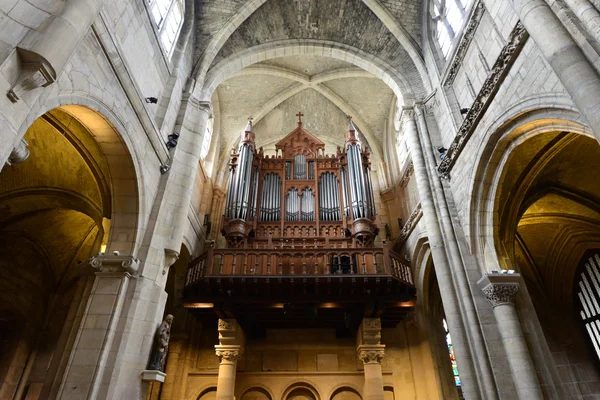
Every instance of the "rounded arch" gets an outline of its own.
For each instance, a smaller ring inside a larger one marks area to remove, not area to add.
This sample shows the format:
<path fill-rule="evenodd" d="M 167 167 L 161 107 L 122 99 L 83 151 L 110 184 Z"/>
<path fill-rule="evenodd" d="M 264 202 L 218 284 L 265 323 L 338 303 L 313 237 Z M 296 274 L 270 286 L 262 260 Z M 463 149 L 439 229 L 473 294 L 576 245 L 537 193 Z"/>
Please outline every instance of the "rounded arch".
<path fill-rule="evenodd" d="M 108 166 L 109 176 L 108 184 L 111 194 L 111 226 L 106 252 L 118 251 L 124 254 L 134 254 L 138 247 L 138 242 L 141 238 L 138 233 L 138 228 L 142 223 L 141 219 L 145 212 L 140 194 L 144 185 L 141 170 L 141 160 L 137 153 L 130 132 L 133 128 L 126 123 L 114 111 L 101 101 L 91 96 L 68 93 L 62 93 L 57 96 L 47 100 L 43 107 L 30 113 L 26 120 L 19 129 L 19 137 L 23 137 L 33 122 L 52 110 L 57 109 L 69 115 L 80 123 L 91 135 L 101 150 Z"/>
<path fill-rule="evenodd" d="M 196 398 L 196 400 L 212 400 L 214 399 L 216 395 L 217 387 L 215 386 L 209 385 L 211 386 L 206 387 L 200 391 L 199 395 Z"/>
<path fill-rule="evenodd" d="M 315 400 L 321 400 L 319 393 L 316 389 L 314 385 L 313 385 L 304 381 L 302 382 L 297 382 L 292 384 L 287 387 L 283 394 L 282 399 L 287 400 L 297 393 L 298 395 L 309 394 Z"/>
<path fill-rule="evenodd" d="M 337 386 L 333 389 L 331 393 L 328 397 L 329 400 L 334 400 L 335 397 L 339 395 L 345 393 L 343 392 L 351 393 L 357 397 L 355 398 L 362 399 L 362 396 L 360 392 L 357 388 L 352 385 L 348 383 L 342 383 Z"/>
<path fill-rule="evenodd" d="M 209 70 L 204 81 L 204 86 L 195 88 L 195 94 L 198 99 L 205 101 L 209 101 L 217 86 L 230 76 L 248 66 L 258 62 L 293 55 L 308 55 L 332 58 L 348 62 L 371 73 L 388 85 L 399 99 L 403 99 L 403 103 L 410 103 L 414 98 L 415 91 L 409 80 L 397 73 L 391 66 L 380 59 L 374 57 L 359 49 L 343 44 L 322 40 L 306 40 L 291 39 L 276 41 L 252 47 L 226 58 Z"/>
<path fill-rule="evenodd" d="M 246 398 L 254 400 L 256 400 L 256 396 L 250 396 L 249 397 L 250 393 L 255 392 L 259 394 L 259 396 L 262 395 L 268 400 L 273 400 L 273 395 L 269 389 L 265 386 L 261 385 L 256 385 L 256 384 L 242 391 L 242 393 L 240 397 L 240 400 L 246 400 Z"/>

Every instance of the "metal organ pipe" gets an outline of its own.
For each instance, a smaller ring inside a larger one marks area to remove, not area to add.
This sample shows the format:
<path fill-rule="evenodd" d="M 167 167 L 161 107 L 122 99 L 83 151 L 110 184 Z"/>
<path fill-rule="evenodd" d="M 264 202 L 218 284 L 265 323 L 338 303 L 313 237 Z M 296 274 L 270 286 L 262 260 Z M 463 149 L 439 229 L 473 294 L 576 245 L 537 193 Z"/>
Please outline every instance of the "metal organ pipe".
<path fill-rule="evenodd" d="M 342 188 L 344 199 L 344 212 L 345 216 L 349 216 L 350 214 L 349 210 L 350 208 L 348 193 L 346 170 L 346 169 L 342 167 L 341 170 Z"/>
<path fill-rule="evenodd" d="M 260 220 L 268 222 L 279 221 L 280 198 L 281 180 L 277 174 L 269 173 L 264 176 L 263 181 L 263 186 L 261 198 L 261 207 Z"/>
<path fill-rule="evenodd" d="M 340 220 L 340 211 L 339 213 L 340 206 L 338 188 L 339 183 L 335 175 L 330 172 L 325 172 L 319 179 L 319 206 L 321 219 L 325 221 Z"/>

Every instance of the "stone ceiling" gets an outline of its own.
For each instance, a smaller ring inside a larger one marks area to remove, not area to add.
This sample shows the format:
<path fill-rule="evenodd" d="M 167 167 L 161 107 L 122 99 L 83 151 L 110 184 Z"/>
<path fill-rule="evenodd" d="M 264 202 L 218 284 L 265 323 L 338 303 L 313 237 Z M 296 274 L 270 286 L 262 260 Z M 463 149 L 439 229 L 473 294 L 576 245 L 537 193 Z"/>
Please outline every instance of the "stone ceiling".
<path fill-rule="evenodd" d="M 408 89 L 406 99 L 425 96 L 421 51 L 420 3 L 407 1 L 341 0 L 197 0 L 196 49 L 195 73 L 201 83 L 207 76 L 217 80 L 211 101 L 215 104 L 216 134 L 220 135 L 220 153 L 227 153 L 236 145 L 250 115 L 254 117 L 257 145 L 264 146 L 266 151 L 274 150 L 274 144 L 296 127 L 298 111 L 303 111 L 305 127 L 325 142 L 327 152 L 334 152 L 336 146 L 343 144 L 343 135 L 347 127 L 346 115 L 351 115 L 365 142 L 372 150 L 374 158 L 381 160 L 383 138 L 390 110 L 396 100 L 394 91 L 379 78 L 390 73 L 402 82 L 395 84 Z M 324 45 L 341 46 L 349 52 L 342 58 L 308 52 L 302 56 L 290 51 L 245 62 L 236 68 L 237 59 L 258 46 L 273 45 L 288 41 L 309 40 Z M 353 50 L 369 63 L 373 60 L 382 72 L 374 72 L 368 64 L 355 63 Z"/>

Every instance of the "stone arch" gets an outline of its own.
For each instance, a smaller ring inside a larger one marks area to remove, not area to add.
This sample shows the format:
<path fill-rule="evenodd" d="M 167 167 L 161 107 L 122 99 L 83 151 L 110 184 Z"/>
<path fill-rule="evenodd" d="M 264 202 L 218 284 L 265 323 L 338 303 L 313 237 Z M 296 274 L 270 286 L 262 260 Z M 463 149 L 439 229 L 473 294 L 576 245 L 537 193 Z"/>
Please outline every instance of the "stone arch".
<path fill-rule="evenodd" d="M 504 269 L 511 269 L 521 273 L 523 283 L 517 295 L 517 305 L 532 357 L 540 373 L 541 384 L 555 384 L 560 391 L 569 384 L 564 377 L 580 367 L 588 370 L 591 381 L 600 381 L 600 370 L 594 367 L 598 361 L 587 348 L 586 338 L 580 319 L 574 288 L 578 268 L 588 250 L 600 247 L 600 194 L 589 180 L 594 179 L 600 148 L 579 114 L 569 107 L 527 107 L 520 109 L 516 105 L 516 111 L 498 120 L 481 144 L 469 208 L 469 228 L 473 250 L 479 257 L 482 272 Z M 556 373 L 560 358 L 572 360 L 564 367 L 564 373 Z"/>
<path fill-rule="evenodd" d="M 547 95 L 548 100 L 544 99 L 540 100 L 539 96 L 525 99 L 508 107 L 506 111 L 493 120 L 481 127 L 481 131 L 485 133 L 479 143 L 475 145 L 474 165 L 473 172 L 468 178 L 467 192 L 465 199 L 466 206 L 464 214 L 465 235 L 472 252 L 476 254 L 484 254 L 487 248 L 496 251 L 493 247 L 493 232 L 489 229 L 492 225 L 486 212 L 494 212 L 489 208 L 490 190 L 498 179 L 499 167 L 494 162 L 498 161 L 508 142 L 523 133 L 525 129 L 535 128 L 532 134 L 543 132 L 549 129 L 565 129 L 588 136 L 593 138 L 591 131 L 585 125 L 582 117 L 574 108 L 570 100 L 563 96 L 553 97 L 555 105 L 545 105 L 551 96 Z"/>
<path fill-rule="evenodd" d="M 115 112 L 100 101 L 90 96 L 62 93 L 58 96 L 47 100 L 43 108 L 31 112 L 19 130 L 18 137 L 23 137 L 33 122 L 55 108 L 65 112 L 81 123 L 90 133 L 104 154 L 108 165 L 110 178 L 108 183 L 110 187 L 112 200 L 111 229 L 106 250 L 109 254 L 116 250 L 123 254 L 134 254 L 139 247 L 142 238 L 139 231 L 142 224 L 142 218 L 147 211 L 143 206 L 141 196 L 144 186 L 141 162 L 128 126 Z"/>
<path fill-rule="evenodd" d="M 302 397 L 313 400 L 321 400 L 319 393 L 314 386 L 306 382 L 297 382 L 288 386 L 284 392 L 282 398 L 284 400 L 291 400 L 297 397 L 303 398 Z"/>
<path fill-rule="evenodd" d="M 383 61 L 356 48 L 339 43 L 321 40 L 306 40 L 291 39 L 276 41 L 246 49 L 223 60 L 208 71 L 203 86 L 195 88 L 194 92 L 197 98 L 204 101 L 210 101 L 211 96 L 219 84 L 233 74 L 252 64 L 262 61 L 293 55 L 308 55 L 328 57 L 348 62 L 369 72 L 380 79 L 391 88 L 397 97 L 407 103 L 414 99 L 415 90 L 407 79 L 397 73 L 393 67 Z"/>
<path fill-rule="evenodd" d="M 273 400 L 273 396 L 271 392 L 265 387 L 261 385 L 255 385 L 243 391 L 241 397 L 240 395 L 240 400 Z"/>
<path fill-rule="evenodd" d="M 209 386 L 201 391 L 199 395 L 196 398 L 196 400 L 214 400 L 216 397 L 217 386 Z"/>
<path fill-rule="evenodd" d="M 329 397 L 330 400 L 363 400 L 359 390 L 349 384 L 344 383 L 339 385 L 334 389 Z"/>
<path fill-rule="evenodd" d="M 231 35 L 247 19 L 268 0 L 257 0 L 257 1 L 245 3 L 237 13 L 225 23 L 216 35 L 212 38 L 204 52 L 204 56 L 194 69 L 193 74 L 199 82 L 203 82 L 210 66 L 221 49 Z M 430 86 L 429 77 L 419 46 L 402 25 L 376 0 L 362 0 L 365 5 L 372 11 L 383 24 L 394 36 L 397 40 L 399 46 L 403 47 L 414 64 L 425 86 Z"/>

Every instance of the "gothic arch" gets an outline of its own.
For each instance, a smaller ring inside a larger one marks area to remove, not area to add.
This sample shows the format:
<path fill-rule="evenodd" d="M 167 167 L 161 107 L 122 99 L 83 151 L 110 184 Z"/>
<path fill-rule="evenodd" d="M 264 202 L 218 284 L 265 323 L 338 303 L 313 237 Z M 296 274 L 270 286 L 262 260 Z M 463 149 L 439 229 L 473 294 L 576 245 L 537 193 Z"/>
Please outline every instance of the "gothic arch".
<path fill-rule="evenodd" d="M 550 100 L 542 99 L 538 96 L 521 100 L 507 108 L 505 112 L 501 114 L 491 121 L 481 126 L 481 131 L 485 133 L 474 146 L 474 166 L 472 174 L 468 178 L 467 191 L 465 198 L 464 225 L 468 243 L 473 253 L 482 254 L 490 250 L 495 251 L 494 244 L 493 219 L 489 219 L 493 216 L 493 190 L 497 185 L 502 168 L 497 164 L 505 153 L 510 143 L 526 132 L 530 135 L 546 132 L 552 129 L 562 129 L 592 137 L 591 131 L 585 125 L 581 116 L 573 107 L 571 102 L 563 96 L 553 97 L 554 105 L 544 104 Z"/>
<path fill-rule="evenodd" d="M 220 83 L 233 74 L 252 64 L 276 58 L 294 55 L 308 55 L 328 57 L 348 62 L 369 72 L 379 78 L 394 91 L 397 97 L 405 102 L 410 102 L 414 97 L 416 92 L 410 82 L 404 77 L 398 74 L 392 66 L 379 59 L 360 50 L 347 45 L 323 40 L 294 39 L 280 40 L 248 48 L 233 55 L 223 60 L 208 71 L 202 87 L 197 87 L 194 91 L 196 97 L 202 101 L 209 101 L 212 94 Z"/>
<path fill-rule="evenodd" d="M 419 74 L 424 86 L 429 89 L 430 85 L 429 76 L 419 46 L 406 30 L 394 17 L 390 15 L 389 11 L 376 0 L 362 0 L 365 5 L 372 11 L 383 24 L 394 36 L 397 40 L 398 44 L 406 51 Z M 234 31 L 268 0 L 258 0 L 251 2 L 246 2 L 238 12 L 231 18 L 227 22 L 211 40 L 204 52 L 204 56 L 194 68 L 192 75 L 200 82 L 205 81 L 210 66 L 221 49 Z"/>

